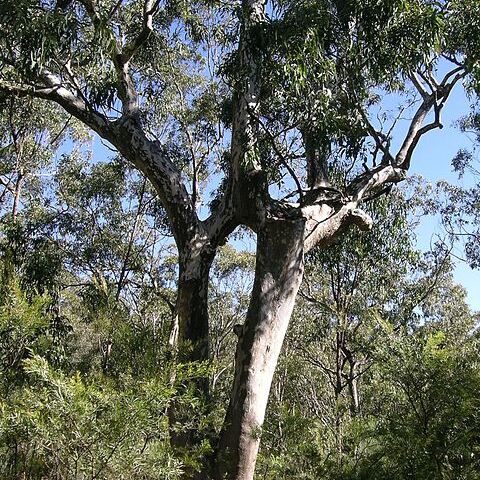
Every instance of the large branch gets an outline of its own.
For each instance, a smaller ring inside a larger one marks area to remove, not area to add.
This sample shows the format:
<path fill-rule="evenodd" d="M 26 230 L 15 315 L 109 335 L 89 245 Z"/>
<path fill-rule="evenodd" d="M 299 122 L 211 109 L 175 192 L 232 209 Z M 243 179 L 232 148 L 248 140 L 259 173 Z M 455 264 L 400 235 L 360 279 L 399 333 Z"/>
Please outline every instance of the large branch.
<path fill-rule="evenodd" d="M 201 245 L 210 248 L 214 248 L 225 241 L 226 236 L 236 227 L 232 198 L 230 194 L 226 195 L 220 206 L 206 222 L 200 222 L 196 214 L 195 207 L 178 170 L 166 149 L 158 142 L 148 138 L 142 126 L 138 114 L 137 94 L 129 70 L 129 62 L 148 37 L 153 28 L 153 17 L 158 8 L 159 0 L 147 0 L 144 4 L 143 26 L 139 34 L 129 43 L 123 47 L 118 43 L 111 56 L 116 68 L 119 80 L 118 94 L 123 106 L 123 116 L 115 122 L 93 108 L 81 91 L 69 66 L 61 65 L 69 79 L 68 83 L 60 76 L 47 71 L 38 75 L 36 83 L 18 82 L 14 83 L 0 78 L 0 90 L 11 95 L 35 97 L 55 102 L 111 144 L 129 161 L 145 174 L 156 190 L 168 216 L 179 250 L 190 251 L 198 251 Z M 100 23 L 99 6 L 95 0 L 80 0 L 95 29 Z M 261 4 L 265 2 L 249 2 Z"/>
<path fill-rule="evenodd" d="M 122 59 L 125 63 L 129 62 L 141 46 L 146 42 L 153 31 L 153 18 L 159 7 L 160 0 L 145 0 L 144 2 L 142 26 L 142 29 L 136 37 L 123 48 L 122 55 Z"/>
<path fill-rule="evenodd" d="M 236 213 L 240 220 L 253 228 L 265 214 L 265 210 L 261 197 L 268 191 L 258 156 L 258 125 L 259 101 L 261 85 L 261 55 L 259 39 L 254 37 L 260 33 L 261 24 L 265 21 L 265 0 L 242 0 L 242 24 L 237 56 L 239 77 L 236 85 L 234 109 L 232 125 L 231 158 L 231 176 L 230 180 Z"/>
<path fill-rule="evenodd" d="M 143 8 L 142 28 L 135 38 L 122 47 L 118 41 L 112 53 L 112 60 L 116 70 L 118 79 L 117 93 L 122 103 L 122 117 L 116 122 L 114 133 L 106 136 L 99 133 L 111 143 L 148 178 L 156 190 L 164 207 L 167 212 L 177 244 L 181 249 L 198 236 L 202 237 L 201 243 L 207 243 L 205 232 L 201 233 L 200 224 L 190 197 L 182 180 L 181 175 L 163 147 L 158 142 L 148 139 L 142 127 L 138 113 L 138 96 L 135 85 L 130 72 L 130 62 L 135 54 L 148 39 L 153 30 L 153 18 L 158 9 L 160 0 L 145 0 Z M 100 23 L 95 0 L 79 0 L 84 6 L 95 28 Z M 121 6 L 118 2 L 111 11 L 110 16 Z M 115 32 L 111 31 L 112 37 Z"/>
<path fill-rule="evenodd" d="M 48 72 L 45 72 L 39 77 L 43 84 L 23 84 L 10 82 L 0 79 L 0 91 L 17 96 L 39 98 L 52 101 L 60 105 L 69 113 L 91 128 L 104 138 L 107 138 L 111 133 L 112 123 L 103 115 L 98 112 L 93 110 L 86 104 L 84 100 L 65 88 L 60 78 Z"/>
<path fill-rule="evenodd" d="M 387 185 L 397 183 L 405 179 L 406 173 L 405 169 L 389 165 L 382 165 L 359 175 L 351 182 L 343 196 L 335 199 L 330 203 L 322 202 L 305 206 L 301 211 L 306 219 L 305 250 L 307 252 L 317 246 L 326 246 L 332 244 L 350 225 L 355 225 L 361 230 L 369 230 L 372 226 L 372 220 L 368 214 L 359 208 L 360 204 L 374 191 Z"/>
<path fill-rule="evenodd" d="M 122 105 L 124 114 L 129 115 L 135 114 L 138 110 L 138 97 L 134 82 L 130 73 L 130 61 L 136 53 L 148 39 L 153 31 L 153 19 L 161 0 L 145 0 L 144 3 L 142 24 L 142 28 L 136 37 L 122 48 L 118 48 L 114 55 L 113 61 L 117 72 L 118 80 L 118 92 Z"/>
<path fill-rule="evenodd" d="M 266 208 L 262 198 L 267 189 L 266 183 L 262 177 L 262 169 L 255 155 L 257 149 L 259 117 L 260 74 L 261 62 L 257 42 L 251 38 L 252 31 L 265 21 L 265 8 L 266 0 L 242 0 L 242 24 L 237 54 L 238 64 L 238 70 L 242 75 L 235 86 L 232 126 L 231 152 L 230 169 L 228 173 L 226 190 L 222 196 L 218 205 L 208 219 L 201 223 L 207 233 L 211 246 L 215 248 L 225 242 L 228 236 L 241 222 L 255 229 L 261 217 L 265 218 Z"/>
<path fill-rule="evenodd" d="M 133 163 L 150 181 L 158 193 L 163 206 L 166 210 L 177 245 L 181 251 L 192 242 L 205 245 L 209 241 L 207 231 L 202 228 L 191 200 L 191 198 L 181 177 L 181 173 L 169 157 L 169 152 L 157 141 L 150 140 L 146 135 L 138 119 L 133 117 L 125 117 L 115 122 L 116 129 L 114 138 L 109 139 L 124 157 Z"/>
<path fill-rule="evenodd" d="M 422 97 L 423 101 L 417 110 L 410 124 L 408 132 L 394 160 L 395 165 L 407 170 L 410 166 L 412 155 L 422 136 L 434 129 L 443 127 L 441 121 L 441 112 L 454 86 L 467 75 L 464 67 L 456 67 L 447 73 L 440 84 L 434 77 L 432 72 L 428 71 L 424 74 L 420 75 L 431 91 L 429 94 L 415 73 L 410 76 L 411 81 Z M 427 124 L 424 123 L 427 116 L 433 111 L 434 117 L 433 121 Z"/>
<path fill-rule="evenodd" d="M 130 61 L 136 53 L 148 39 L 153 30 L 153 18 L 159 7 L 160 0 L 145 0 L 143 6 L 142 27 L 139 33 L 129 42 L 123 46 L 117 38 L 113 49 L 111 59 L 113 63 L 117 74 L 118 80 L 117 90 L 118 96 L 122 103 L 122 111 L 124 115 L 135 115 L 138 111 L 138 96 L 135 85 L 130 70 Z M 100 28 L 105 29 L 105 26 L 97 11 L 97 5 L 95 0 L 79 0 L 84 7 L 93 24 L 95 29 Z M 109 15 L 109 19 L 120 8 L 121 0 L 112 9 Z M 114 31 L 110 28 L 110 36 L 115 37 Z"/>
<path fill-rule="evenodd" d="M 226 243 L 228 235 L 233 232 L 238 225 L 238 220 L 236 219 L 235 210 L 230 188 L 229 188 L 222 197 L 217 208 L 212 213 L 209 218 L 202 223 L 207 233 L 211 247 L 215 248 Z"/>
<path fill-rule="evenodd" d="M 372 220 L 369 215 L 358 208 L 358 202 L 350 201 L 344 204 L 340 204 L 333 206 L 326 204 L 306 206 L 302 208 L 302 213 L 306 220 L 304 252 L 307 253 L 312 249 L 318 246 L 324 247 L 335 243 L 338 237 L 351 225 L 355 225 L 361 230 L 369 230 L 372 226 Z"/>

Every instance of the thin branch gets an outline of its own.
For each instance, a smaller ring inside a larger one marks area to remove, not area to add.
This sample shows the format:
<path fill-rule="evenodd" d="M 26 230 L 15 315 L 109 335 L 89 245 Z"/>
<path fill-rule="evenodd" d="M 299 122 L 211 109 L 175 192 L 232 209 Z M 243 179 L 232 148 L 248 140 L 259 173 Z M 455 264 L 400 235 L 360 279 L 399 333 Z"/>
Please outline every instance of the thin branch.
<path fill-rule="evenodd" d="M 134 40 L 123 48 L 122 55 L 122 60 L 123 64 L 128 63 L 138 50 L 148 39 L 153 29 L 153 18 L 158 9 L 161 0 L 145 0 L 143 12 L 143 28 Z"/>
<path fill-rule="evenodd" d="M 433 77 L 433 75 L 431 71 L 428 70 L 424 72 L 418 71 L 419 76 L 421 77 L 423 81 L 427 84 L 430 89 L 432 93 L 438 90 L 439 85 L 437 80 Z"/>
<path fill-rule="evenodd" d="M 14 190 L 12 184 L 13 183 L 11 179 L 5 180 L 0 176 L 0 184 L 6 188 L 4 189 L 6 189 L 12 193 L 13 193 Z M 4 194 L 3 192 L 2 197 Z"/>
<path fill-rule="evenodd" d="M 453 82 L 452 87 L 459 79 L 464 77 L 466 74 L 465 68 L 462 66 L 460 66 L 456 68 L 447 73 L 441 83 L 440 86 L 445 87 L 452 76 L 459 76 L 457 80 L 454 79 L 452 82 Z"/>
<path fill-rule="evenodd" d="M 280 150 L 276 144 L 275 138 L 265 125 L 261 119 L 252 112 L 251 111 L 252 116 L 255 116 L 259 124 L 270 140 L 272 147 L 282 164 L 287 170 L 290 175 L 295 182 L 300 199 L 300 203 L 303 204 L 303 194 L 301 184 L 292 167 L 288 163 L 284 154 Z"/>
<path fill-rule="evenodd" d="M 70 115 L 68 119 L 66 121 L 64 125 L 60 130 L 50 142 L 50 145 L 55 145 L 55 144 L 68 127 L 72 118 L 72 115 Z"/>
<path fill-rule="evenodd" d="M 328 304 L 317 299 L 309 294 L 305 293 L 303 290 L 299 290 L 299 294 L 302 298 L 311 303 L 320 307 L 326 312 L 330 313 L 331 315 L 336 314 L 336 310 L 328 305 Z"/>
<path fill-rule="evenodd" d="M 122 4 L 123 2 L 123 0 L 118 0 L 116 4 L 115 3 L 109 12 L 108 17 L 110 20 L 115 14 L 118 10 Z"/>
<path fill-rule="evenodd" d="M 421 83 L 417 76 L 417 72 L 413 72 L 409 77 L 409 78 L 424 100 L 430 95 Z"/>
<path fill-rule="evenodd" d="M 130 256 L 132 251 L 136 233 L 140 217 L 143 213 L 144 206 L 143 201 L 146 189 L 146 183 L 147 179 L 144 178 L 142 185 L 138 203 L 137 209 L 132 227 L 129 236 L 127 250 L 124 257 L 120 274 L 118 282 L 117 287 L 115 298 L 116 302 L 118 302 L 124 282 L 127 277 L 128 273 L 128 264 L 130 260 Z"/>
<path fill-rule="evenodd" d="M 183 129 L 188 141 L 188 147 L 192 161 L 192 193 L 191 197 L 192 201 L 192 207 L 196 209 L 196 205 L 198 198 L 198 164 L 196 156 L 195 145 L 192 135 L 188 126 L 182 119 L 175 115 L 175 117 L 180 124 Z M 183 104 L 187 105 L 184 93 L 181 88 L 174 76 L 173 84 Z M 173 73 L 174 70 L 174 65 L 170 56 L 168 56 L 169 63 Z"/>
<path fill-rule="evenodd" d="M 453 56 L 452 56 L 445 54 L 440 55 L 445 59 L 454 64 L 462 68 L 462 69 L 464 68 L 464 64 Z"/>
<path fill-rule="evenodd" d="M 387 160 L 389 164 L 393 163 L 393 158 L 388 148 L 385 144 L 388 138 L 383 133 L 376 130 L 371 123 L 363 109 L 364 108 L 359 107 L 359 112 L 362 117 L 362 119 L 365 123 L 368 131 L 374 140 L 377 148 L 384 154 L 384 161 Z"/>

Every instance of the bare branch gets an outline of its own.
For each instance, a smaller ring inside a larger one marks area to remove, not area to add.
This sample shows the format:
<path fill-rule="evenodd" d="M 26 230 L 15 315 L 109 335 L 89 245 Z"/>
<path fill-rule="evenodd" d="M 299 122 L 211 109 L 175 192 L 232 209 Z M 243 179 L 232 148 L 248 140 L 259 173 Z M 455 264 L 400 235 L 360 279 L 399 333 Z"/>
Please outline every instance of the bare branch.
<path fill-rule="evenodd" d="M 410 163 L 412 153 L 418 142 L 421 135 L 419 132 L 422 127 L 424 121 L 431 109 L 435 103 L 435 94 L 430 94 L 429 96 L 425 97 L 422 103 L 417 110 L 412 120 L 407 134 L 400 149 L 395 158 L 395 164 L 403 167 L 408 168 Z"/>
<path fill-rule="evenodd" d="M 464 68 L 464 64 L 454 56 L 449 55 L 445 54 L 440 55 L 445 59 L 454 64 L 462 68 L 462 69 Z"/>
<path fill-rule="evenodd" d="M 409 78 L 424 100 L 428 98 L 429 94 L 419 80 L 416 72 L 413 72 L 409 77 Z"/>
<path fill-rule="evenodd" d="M 124 115 L 132 115 L 137 113 L 138 109 L 138 97 L 134 83 L 130 74 L 129 62 L 138 50 L 146 41 L 153 30 L 153 18 L 159 6 L 160 0 L 145 0 L 143 12 L 142 28 L 138 35 L 129 43 L 122 48 L 117 40 L 115 50 L 112 56 L 112 60 L 116 70 L 118 78 L 118 86 L 117 90 L 119 98 L 122 102 L 122 110 Z M 96 11 L 96 5 L 95 0 L 78 0 L 85 8 L 95 27 L 100 24 L 100 19 Z M 118 0 L 109 13 L 109 20 L 121 6 L 122 0 Z"/>
<path fill-rule="evenodd" d="M 438 82 L 433 75 L 433 74 L 430 69 L 428 69 L 424 72 L 420 70 L 418 72 L 419 75 L 428 86 L 430 88 L 431 92 L 435 92 L 438 88 L 439 86 Z"/>
<path fill-rule="evenodd" d="M 63 126 L 59 131 L 50 141 L 50 145 L 55 145 L 56 143 L 61 137 L 65 131 L 68 127 L 72 118 L 71 114 Z"/>
<path fill-rule="evenodd" d="M 406 170 L 402 168 L 391 165 L 382 165 L 360 175 L 353 180 L 348 187 L 347 192 L 352 201 L 358 203 L 364 200 L 367 194 L 378 187 L 382 186 L 389 183 L 398 183 L 406 178 Z"/>
<path fill-rule="evenodd" d="M 465 68 L 462 66 L 458 66 L 458 67 L 452 70 L 446 74 L 442 81 L 440 85 L 441 87 L 445 87 L 452 76 L 459 77 L 452 81 L 452 88 L 456 82 L 462 78 L 464 78 L 466 74 Z"/>
<path fill-rule="evenodd" d="M 441 83 L 436 83 L 433 93 L 425 97 L 422 103 L 417 110 L 411 122 L 409 130 L 400 149 L 395 158 L 396 165 L 405 169 L 409 168 L 413 152 L 422 136 L 428 132 L 434 129 L 443 127 L 441 121 L 441 112 L 453 88 L 458 81 L 466 76 L 466 71 L 461 67 L 457 67 L 446 74 Z M 424 126 L 423 124 L 427 116 L 431 111 L 433 107 L 434 113 L 434 120 L 430 123 Z"/>
<path fill-rule="evenodd" d="M 301 209 L 307 222 L 305 241 L 305 252 L 316 246 L 334 242 L 338 235 L 353 223 L 362 229 L 368 229 L 371 225 L 371 219 L 362 211 L 357 208 L 360 203 L 387 191 L 390 186 L 405 179 L 410 163 L 413 152 L 422 136 L 433 129 L 442 127 L 441 120 L 441 111 L 447 100 L 453 87 L 466 73 L 462 68 L 458 67 L 447 73 L 440 84 L 431 75 L 424 80 L 435 90 L 428 95 L 416 76 L 412 76 L 412 82 L 417 84 L 417 88 L 422 95 L 423 101 L 417 110 L 411 122 L 410 127 L 401 147 L 394 159 L 390 153 L 383 134 L 373 127 L 364 111 L 360 108 L 360 112 L 369 132 L 384 155 L 384 160 L 382 164 L 359 175 L 350 183 L 343 198 L 338 198 L 338 204 L 308 205 Z M 425 118 L 431 113 L 433 108 L 434 118 L 431 123 L 424 125 Z"/>
<path fill-rule="evenodd" d="M 351 223 L 355 225 L 362 231 L 367 231 L 371 229 L 373 225 L 373 221 L 371 217 L 367 213 L 360 209 L 356 208 L 351 211 L 350 214 L 351 219 Z"/>
<path fill-rule="evenodd" d="M 275 153 L 294 181 L 295 182 L 300 199 L 300 203 L 303 203 L 303 195 L 302 188 L 301 184 L 292 167 L 289 165 L 285 155 L 284 154 L 277 145 L 275 139 L 273 135 L 257 115 L 256 118 L 263 131 L 265 132 L 271 143 L 271 145 Z"/>
<path fill-rule="evenodd" d="M 1 197 L 0 195 L 0 200 L 5 195 L 6 191 L 9 191 L 11 193 L 15 192 L 14 191 L 13 182 L 11 179 L 7 179 L 5 180 L 1 175 L 0 177 L 0 186 L 1 184 L 4 188 L 4 192 L 3 190 Z"/>

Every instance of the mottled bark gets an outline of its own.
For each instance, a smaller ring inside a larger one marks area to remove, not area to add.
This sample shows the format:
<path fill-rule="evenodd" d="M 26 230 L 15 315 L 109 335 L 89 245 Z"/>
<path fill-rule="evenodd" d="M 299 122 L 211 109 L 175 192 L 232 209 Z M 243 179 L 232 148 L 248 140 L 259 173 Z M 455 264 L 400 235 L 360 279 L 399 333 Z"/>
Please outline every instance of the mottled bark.
<path fill-rule="evenodd" d="M 216 479 L 243 480 L 253 480 L 254 470 L 271 382 L 292 312 L 295 300 L 303 275 L 304 219 L 267 221 L 257 235 L 257 256 L 254 287 L 246 320 L 240 332 L 237 346 L 234 384 L 218 450 Z"/>
<path fill-rule="evenodd" d="M 207 247 L 195 250 L 180 254 L 177 305 L 178 329 L 178 345 L 180 349 L 180 358 L 187 359 L 191 361 L 202 361 L 208 359 L 208 282 L 210 269 L 214 256 L 214 251 Z"/>
<path fill-rule="evenodd" d="M 235 97 L 232 125 L 231 156 L 232 174 L 232 198 L 237 221 L 253 228 L 263 217 L 265 213 L 265 201 L 268 189 L 266 178 L 261 166 L 258 151 L 258 118 L 260 103 L 262 63 L 263 52 L 261 46 L 263 34 L 262 30 L 265 19 L 265 0 L 242 0 L 242 23 L 237 56 L 238 69 L 240 73 L 237 90 Z"/>
<path fill-rule="evenodd" d="M 170 343 L 177 360 L 182 363 L 195 362 L 206 362 L 209 358 L 209 327 L 208 304 L 208 288 L 210 268 L 214 257 L 214 251 L 206 246 L 195 245 L 198 248 L 192 248 L 180 254 L 179 271 L 175 322 L 170 339 Z M 190 420 L 191 412 L 182 410 L 175 402 L 169 412 L 171 427 L 171 441 L 174 446 L 187 448 L 199 443 L 198 432 L 180 427 Z M 208 400 L 209 393 L 208 388 L 209 383 L 207 378 L 194 379 L 194 386 L 198 393 L 204 400 Z"/>

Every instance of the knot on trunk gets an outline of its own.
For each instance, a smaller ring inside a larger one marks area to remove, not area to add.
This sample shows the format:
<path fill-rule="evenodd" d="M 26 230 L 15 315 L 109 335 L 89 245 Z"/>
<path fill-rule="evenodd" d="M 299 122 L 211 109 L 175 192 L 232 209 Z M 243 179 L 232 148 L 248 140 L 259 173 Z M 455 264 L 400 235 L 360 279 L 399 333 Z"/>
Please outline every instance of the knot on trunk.
<path fill-rule="evenodd" d="M 350 211 L 349 218 L 350 222 L 358 227 L 362 231 L 367 231 L 371 229 L 373 225 L 373 221 L 371 217 L 367 213 L 360 209 L 354 209 Z"/>

